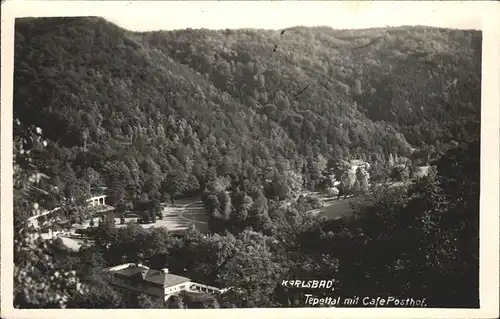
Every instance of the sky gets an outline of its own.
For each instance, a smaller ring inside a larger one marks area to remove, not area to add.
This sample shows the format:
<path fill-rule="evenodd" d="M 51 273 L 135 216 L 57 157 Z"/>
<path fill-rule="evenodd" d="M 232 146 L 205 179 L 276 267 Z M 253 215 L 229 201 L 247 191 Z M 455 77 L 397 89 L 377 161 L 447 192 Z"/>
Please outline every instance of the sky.
<path fill-rule="evenodd" d="M 124 13 L 114 12 L 103 17 L 127 28 L 139 31 L 157 29 L 206 28 L 210 29 L 241 28 L 277 29 L 296 26 L 328 26 L 338 29 L 365 28 L 375 27 L 409 25 L 428 25 L 470 29 L 471 28 L 480 28 L 479 7 L 470 1 L 464 2 L 448 3 L 438 2 L 433 4 L 419 3 L 384 2 L 378 3 L 359 1 L 340 2 L 328 1 L 313 1 L 309 2 L 301 1 L 286 2 L 282 1 L 264 2 L 222 2 L 208 3 L 199 2 L 176 4 L 166 4 L 164 9 L 157 5 L 152 12 L 153 6 L 139 6 L 131 14 L 126 8 Z M 142 17 L 148 16 L 147 21 Z"/>
<path fill-rule="evenodd" d="M 125 28 L 136 31 L 167 30 L 191 28 L 224 29 L 242 28 L 279 29 L 296 26 L 329 26 L 336 29 L 348 29 L 408 25 L 424 25 L 465 29 L 481 29 L 481 13 L 487 11 L 488 2 L 480 1 L 348 1 L 165 1 L 133 2 L 111 1 L 107 2 L 85 1 L 65 1 L 47 5 L 48 1 L 40 2 L 45 5 L 37 5 L 38 1 L 24 1 L 25 5 L 20 15 L 27 16 L 83 16 L 88 15 L 101 16 Z"/>

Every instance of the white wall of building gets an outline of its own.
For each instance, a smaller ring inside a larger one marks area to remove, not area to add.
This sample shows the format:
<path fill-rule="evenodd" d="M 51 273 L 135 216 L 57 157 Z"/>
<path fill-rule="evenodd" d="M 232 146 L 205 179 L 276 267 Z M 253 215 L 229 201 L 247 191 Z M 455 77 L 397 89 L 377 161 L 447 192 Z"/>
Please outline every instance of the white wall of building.
<path fill-rule="evenodd" d="M 165 298 L 164 299 L 166 300 L 172 296 L 182 291 L 190 290 L 189 289 L 189 287 L 194 284 L 191 282 L 186 282 L 173 286 L 164 288 L 164 294 Z"/>

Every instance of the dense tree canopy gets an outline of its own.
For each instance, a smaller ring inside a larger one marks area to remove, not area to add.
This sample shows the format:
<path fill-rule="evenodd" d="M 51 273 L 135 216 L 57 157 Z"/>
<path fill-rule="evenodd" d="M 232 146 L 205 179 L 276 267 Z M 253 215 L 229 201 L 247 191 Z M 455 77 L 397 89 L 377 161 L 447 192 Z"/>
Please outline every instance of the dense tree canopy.
<path fill-rule="evenodd" d="M 57 179 L 61 189 L 67 196 L 106 184 L 110 189 L 111 201 L 116 203 L 133 198 L 163 199 L 201 190 L 219 176 L 253 185 L 264 185 L 273 196 L 286 197 L 290 191 L 281 187 L 284 175 L 305 172 L 304 187 L 315 188 L 323 169 L 320 159 L 387 158 L 391 153 L 408 157 L 414 148 L 479 136 L 480 96 L 463 93 L 480 87 L 479 55 L 481 36 L 475 32 L 427 28 L 404 28 L 339 31 L 323 28 L 291 28 L 279 36 L 277 32 L 244 30 L 227 31 L 191 30 L 136 33 L 126 31 L 101 19 L 59 18 L 18 20 L 16 31 L 14 112 L 24 123 L 38 125 L 54 143 L 49 146 L 50 155 L 45 170 Z M 372 45 L 356 50 L 351 49 L 378 37 L 383 37 Z M 279 40 L 279 48 L 274 52 L 269 45 Z M 76 183 L 83 178 L 86 186 Z"/>
<path fill-rule="evenodd" d="M 231 289 L 222 296 L 179 295 L 167 306 L 147 296 L 139 296 L 135 306 L 145 308 L 159 307 L 190 308 L 303 306 L 303 290 L 281 286 L 283 279 L 334 279 L 336 295 L 389 295 L 425 297 L 435 306 L 478 306 L 480 78 L 481 32 L 418 27 L 358 30 L 354 31 L 297 27 L 284 32 L 264 30 L 185 30 L 138 33 L 125 30 L 99 18 L 41 18 L 16 21 L 14 90 L 15 138 L 15 167 L 16 285 L 16 307 L 129 307 L 109 284 L 102 270 L 108 266 L 140 260 L 156 269 L 167 267 L 173 272 L 207 284 Z M 147 230 L 138 225 L 118 227 L 106 220 L 93 227 L 93 245 L 76 253 L 59 251 L 50 244 L 32 240 L 25 227 L 26 218 L 38 210 L 62 207 L 63 215 L 74 223 L 85 219 L 84 199 L 104 188 L 122 218 L 131 207 L 150 222 L 161 216 L 161 203 L 199 194 L 209 214 L 209 234 L 202 234 L 193 228 L 180 238 L 163 229 Z M 323 205 L 310 191 L 320 191 L 332 197 L 357 195 L 371 198 L 371 204 L 353 209 L 359 214 L 333 221 L 306 213 Z M 428 176 L 420 177 L 412 171 L 420 166 L 430 166 Z M 353 160 L 370 162 L 370 166 L 353 165 Z"/>

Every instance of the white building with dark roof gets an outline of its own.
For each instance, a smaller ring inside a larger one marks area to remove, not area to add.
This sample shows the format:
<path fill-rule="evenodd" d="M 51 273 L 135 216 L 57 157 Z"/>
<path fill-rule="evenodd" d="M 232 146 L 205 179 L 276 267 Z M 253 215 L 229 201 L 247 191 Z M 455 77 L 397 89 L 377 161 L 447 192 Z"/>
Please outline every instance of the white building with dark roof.
<path fill-rule="evenodd" d="M 197 293 L 218 294 L 223 293 L 228 289 L 221 289 L 193 282 L 189 278 L 169 273 L 167 268 L 160 270 L 155 270 L 141 264 L 129 263 L 109 268 L 106 270 L 114 275 L 110 281 L 112 285 L 126 293 L 129 296 L 133 295 L 146 294 L 155 297 L 162 298 L 165 302 L 172 296 L 184 291 L 192 293 Z"/>

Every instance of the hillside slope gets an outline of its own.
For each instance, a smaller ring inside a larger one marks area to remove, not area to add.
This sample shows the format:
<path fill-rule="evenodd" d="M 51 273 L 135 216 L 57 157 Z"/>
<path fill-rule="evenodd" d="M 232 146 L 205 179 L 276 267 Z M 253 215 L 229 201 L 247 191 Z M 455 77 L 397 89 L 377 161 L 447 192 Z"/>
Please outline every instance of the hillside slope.
<path fill-rule="evenodd" d="M 357 158 L 384 161 L 390 153 L 409 156 L 412 147 L 454 140 L 460 141 L 479 134 L 480 102 L 480 32 L 422 28 L 402 28 L 347 31 L 324 28 L 291 28 L 284 32 L 260 30 L 191 30 L 136 33 L 125 30 L 99 18 L 44 18 L 17 20 L 16 27 L 14 98 L 14 113 L 24 124 L 40 126 L 51 142 L 39 162 L 47 174 L 55 177 L 62 196 L 82 196 L 91 192 L 91 188 L 104 184 L 112 190 L 111 201 L 121 202 L 128 198 L 158 198 L 169 192 L 195 191 L 220 177 L 228 176 L 234 185 L 258 185 L 292 170 L 314 176 L 314 171 L 325 169 L 328 161 Z"/>

